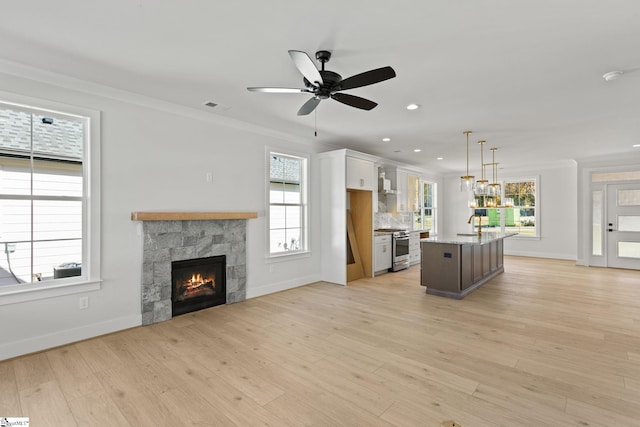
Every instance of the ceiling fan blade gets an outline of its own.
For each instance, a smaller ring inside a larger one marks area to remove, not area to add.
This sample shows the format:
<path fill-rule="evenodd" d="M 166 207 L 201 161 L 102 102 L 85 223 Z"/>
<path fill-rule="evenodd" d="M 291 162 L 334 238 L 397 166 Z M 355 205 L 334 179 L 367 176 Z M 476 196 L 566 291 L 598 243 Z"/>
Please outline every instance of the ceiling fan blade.
<path fill-rule="evenodd" d="M 305 103 L 302 106 L 298 111 L 297 114 L 299 116 L 303 115 L 307 115 L 314 111 L 316 107 L 317 107 L 321 100 L 321 99 L 314 97 L 310 99 Z"/>
<path fill-rule="evenodd" d="M 338 91 L 351 89 L 377 83 L 389 79 L 394 78 L 396 74 L 392 67 L 388 66 L 376 69 L 375 69 L 352 76 L 343 80 L 337 84 L 334 90 L 338 90 Z"/>
<path fill-rule="evenodd" d="M 318 86 L 323 84 L 323 80 L 318 70 L 311 59 L 305 52 L 293 50 L 288 50 L 289 54 L 295 65 L 305 78 L 314 85 Z"/>
<path fill-rule="evenodd" d="M 303 93 L 310 92 L 306 89 L 300 88 L 288 88 L 266 87 L 247 87 L 248 91 L 258 92 L 273 93 Z"/>
<path fill-rule="evenodd" d="M 367 99 L 347 94 L 339 93 L 331 94 L 331 98 L 337 101 L 350 106 L 361 109 L 366 110 L 370 110 L 376 107 L 378 104 L 374 102 Z"/>

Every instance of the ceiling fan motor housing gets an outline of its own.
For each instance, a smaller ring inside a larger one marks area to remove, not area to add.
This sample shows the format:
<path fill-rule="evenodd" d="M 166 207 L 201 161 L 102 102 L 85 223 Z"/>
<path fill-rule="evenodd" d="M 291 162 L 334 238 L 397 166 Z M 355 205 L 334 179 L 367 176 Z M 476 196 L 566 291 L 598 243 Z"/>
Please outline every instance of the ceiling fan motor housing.
<path fill-rule="evenodd" d="M 332 90 L 342 79 L 341 75 L 335 72 L 326 70 L 318 70 L 323 80 L 323 84 L 319 87 L 317 87 L 310 82 L 305 78 L 303 78 L 304 85 L 311 91 L 320 99 L 325 99 L 329 98 Z"/>

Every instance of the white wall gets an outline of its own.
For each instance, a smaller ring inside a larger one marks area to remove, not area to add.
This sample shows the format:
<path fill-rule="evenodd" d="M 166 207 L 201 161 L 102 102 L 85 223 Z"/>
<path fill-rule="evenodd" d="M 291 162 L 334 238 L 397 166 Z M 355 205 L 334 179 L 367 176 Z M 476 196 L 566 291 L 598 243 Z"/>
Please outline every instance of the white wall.
<path fill-rule="evenodd" d="M 519 171 L 515 173 L 506 171 L 501 173 L 501 179 L 539 178 L 539 199 L 536 207 L 540 210 L 539 226 L 540 230 L 540 239 L 511 237 L 505 240 L 505 254 L 512 255 L 577 260 L 577 237 L 578 223 L 577 208 L 578 204 L 577 167 L 573 162 L 560 166 L 542 166 L 537 169 Z M 466 223 L 472 210 L 467 207 L 468 195 L 459 191 L 459 176 L 448 176 L 445 180 L 445 210 L 446 214 L 443 219 L 445 234 L 467 233 L 472 231 L 471 226 Z"/>
<path fill-rule="evenodd" d="M 295 143 L 271 132 L 258 133 L 254 128 L 243 129 L 235 123 L 228 126 L 214 113 L 191 111 L 153 101 L 163 109 L 144 106 L 151 101 L 132 95 L 131 102 L 126 99 L 129 95 L 82 83 L 62 79 L 51 84 L 57 77 L 43 74 L 50 83 L 35 82 L 9 72 L 0 75 L 0 91 L 69 104 L 101 111 L 102 177 L 102 287 L 97 291 L 1 306 L 0 312 L 0 360 L 6 358 L 141 324 L 141 224 L 130 220 L 131 211 L 258 211 L 260 218 L 247 221 L 247 296 L 251 297 L 316 281 L 320 278 L 319 223 L 313 220 L 310 237 L 312 256 L 268 265 L 265 260 L 266 147 L 313 154 L 321 149 L 315 146 Z M 311 169 L 310 216 L 317 219 L 318 181 L 316 164 L 312 159 Z M 78 297 L 89 295 L 89 310 L 78 310 Z M 213 184 L 206 182 L 205 172 L 213 172 Z"/>

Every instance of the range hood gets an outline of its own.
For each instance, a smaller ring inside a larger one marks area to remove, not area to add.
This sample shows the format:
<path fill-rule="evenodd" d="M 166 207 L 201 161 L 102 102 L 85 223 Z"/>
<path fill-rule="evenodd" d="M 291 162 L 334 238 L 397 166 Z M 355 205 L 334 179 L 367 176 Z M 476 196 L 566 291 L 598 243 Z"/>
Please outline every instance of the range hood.
<path fill-rule="evenodd" d="M 396 194 L 397 190 L 391 188 L 391 180 L 386 178 L 386 174 L 384 168 L 379 168 L 378 183 L 378 192 L 382 194 Z"/>
<path fill-rule="evenodd" d="M 384 194 L 396 194 L 398 190 L 395 190 L 391 189 L 391 181 L 388 179 L 380 177 L 378 181 L 378 192 Z"/>

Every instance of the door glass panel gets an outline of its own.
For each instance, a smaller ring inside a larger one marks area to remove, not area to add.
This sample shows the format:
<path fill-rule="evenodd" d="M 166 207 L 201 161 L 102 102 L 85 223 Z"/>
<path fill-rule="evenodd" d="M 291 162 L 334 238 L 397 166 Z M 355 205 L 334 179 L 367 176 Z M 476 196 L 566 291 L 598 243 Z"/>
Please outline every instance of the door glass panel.
<path fill-rule="evenodd" d="M 600 189 L 592 192 L 592 255 L 597 256 L 603 255 L 602 240 L 602 229 L 603 193 Z"/>
<path fill-rule="evenodd" d="M 640 216 L 618 216 L 618 231 L 640 232 Z"/>
<path fill-rule="evenodd" d="M 617 194 L 618 206 L 640 206 L 640 190 L 618 190 Z"/>
<path fill-rule="evenodd" d="M 640 259 L 640 242 L 618 242 L 618 255 L 619 257 Z"/>

